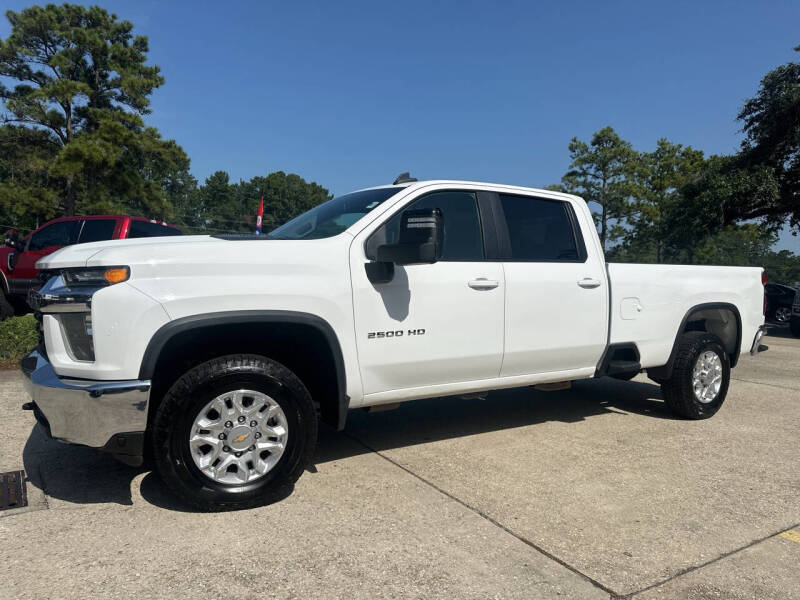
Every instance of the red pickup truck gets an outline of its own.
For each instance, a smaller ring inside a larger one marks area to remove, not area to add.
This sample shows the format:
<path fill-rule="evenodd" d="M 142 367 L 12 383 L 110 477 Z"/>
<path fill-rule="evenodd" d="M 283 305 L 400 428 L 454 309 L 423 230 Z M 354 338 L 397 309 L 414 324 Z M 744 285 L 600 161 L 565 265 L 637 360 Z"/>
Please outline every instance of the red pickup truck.
<path fill-rule="evenodd" d="M 180 235 L 181 231 L 172 225 L 139 217 L 119 215 L 64 217 L 51 220 L 20 240 L 13 232 L 6 236 L 5 246 L 0 247 L 0 320 L 27 311 L 27 296 L 29 291 L 38 285 L 36 262 L 41 258 L 65 246 L 89 242 L 131 238 Z"/>

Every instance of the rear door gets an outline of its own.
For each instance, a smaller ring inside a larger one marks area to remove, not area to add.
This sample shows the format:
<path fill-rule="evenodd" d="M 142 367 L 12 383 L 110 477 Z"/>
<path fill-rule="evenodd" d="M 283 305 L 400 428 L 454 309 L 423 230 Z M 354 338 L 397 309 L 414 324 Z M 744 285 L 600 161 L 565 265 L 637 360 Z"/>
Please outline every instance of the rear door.
<path fill-rule="evenodd" d="M 591 247 L 587 253 L 582 227 L 593 227 L 593 224 L 582 223 L 571 204 L 563 200 L 532 196 L 500 193 L 496 195 L 501 259 L 505 273 L 506 283 L 504 356 L 501 376 L 511 376 L 594 369 L 601 357 L 607 341 L 608 315 L 607 311 L 608 295 L 604 262 Z"/>
<path fill-rule="evenodd" d="M 365 394 L 390 393 L 406 389 L 433 386 L 494 378 L 498 376 L 502 359 L 504 278 L 501 263 L 487 259 L 478 193 L 467 190 L 443 190 L 422 195 L 395 212 L 378 227 L 359 234 L 351 247 L 351 267 L 358 355 Z M 444 219 L 444 246 L 442 259 L 434 264 L 395 266 L 394 278 L 389 283 L 373 284 L 367 278 L 364 265 L 372 257 L 378 244 L 396 242 L 402 210 L 439 207 Z"/>

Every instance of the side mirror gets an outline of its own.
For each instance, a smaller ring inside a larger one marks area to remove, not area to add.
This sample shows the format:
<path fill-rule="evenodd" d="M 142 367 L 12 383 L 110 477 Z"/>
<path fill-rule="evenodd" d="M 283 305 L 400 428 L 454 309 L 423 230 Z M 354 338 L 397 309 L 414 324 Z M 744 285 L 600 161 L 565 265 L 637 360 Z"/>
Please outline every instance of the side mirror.
<path fill-rule="evenodd" d="M 439 208 L 408 210 L 402 213 L 399 235 L 397 244 L 384 244 L 377 247 L 376 252 L 376 262 L 365 264 L 368 279 L 373 283 L 385 283 L 390 282 L 394 274 L 394 265 L 431 264 L 437 262 L 441 257 L 444 235 L 443 215 Z"/>
<path fill-rule="evenodd" d="M 20 239 L 17 230 L 9 230 L 6 234 L 4 241 L 4 245 L 8 246 L 16 250 L 22 250 L 23 243 Z"/>
<path fill-rule="evenodd" d="M 379 246 L 376 250 L 376 258 L 378 262 L 388 262 L 399 265 L 405 265 L 426 263 L 431 264 L 437 262 L 441 257 L 443 241 L 443 219 L 441 209 L 428 209 L 409 210 L 402 213 L 399 235 L 397 244 L 386 244 Z"/>

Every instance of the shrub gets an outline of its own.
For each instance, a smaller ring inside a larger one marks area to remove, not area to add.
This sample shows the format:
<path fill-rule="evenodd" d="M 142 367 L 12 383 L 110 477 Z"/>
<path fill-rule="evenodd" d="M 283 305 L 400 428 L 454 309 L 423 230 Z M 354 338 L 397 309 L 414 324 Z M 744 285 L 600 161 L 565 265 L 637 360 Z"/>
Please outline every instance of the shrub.
<path fill-rule="evenodd" d="M 0 362 L 5 366 L 12 366 L 14 362 L 20 359 L 38 344 L 38 336 L 36 330 L 36 321 L 33 315 L 29 314 L 21 317 L 13 317 L 0 322 Z"/>

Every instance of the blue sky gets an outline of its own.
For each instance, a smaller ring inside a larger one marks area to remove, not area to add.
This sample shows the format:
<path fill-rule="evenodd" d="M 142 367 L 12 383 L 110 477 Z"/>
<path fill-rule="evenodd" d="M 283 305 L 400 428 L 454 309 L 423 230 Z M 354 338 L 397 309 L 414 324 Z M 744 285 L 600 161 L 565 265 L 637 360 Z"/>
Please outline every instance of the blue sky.
<path fill-rule="evenodd" d="M 567 144 L 572 135 L 588 139 L 594 131 L 610 124 L 639 150 L 650 150 L 660 136 L 713 153 L 733 153 L 742 139 L 735 117 L 744 100 L 755 93 L 760 79 L 772 67 L 800 57 L 792 48 L 800 43 L 800 3 L 789 0 L 757 2 L 363 2 L 97 2 L 135 24 L 135 31 L 150 37 L 150 61 L 161 67 L 167 83 L 154 94 L 149 122 L 182 145 L 192 159 L 192 171 L 200 181 L 217 169 L 227 170 L 234 181 L 277 170 L 297 173 L 339 194 L 357 188 L 389 182 L 406 169 L 419 178 L 458 178 L 537 186 L 558 182 L 569 163 Z M 784 235 L 779 246 L 800 253 L 800 238 Z M 13 1 L 3 3 L 14 11 L 32 3 Z M 6 36 L 10 27 L 3 19 L 0 36 Z"/>

